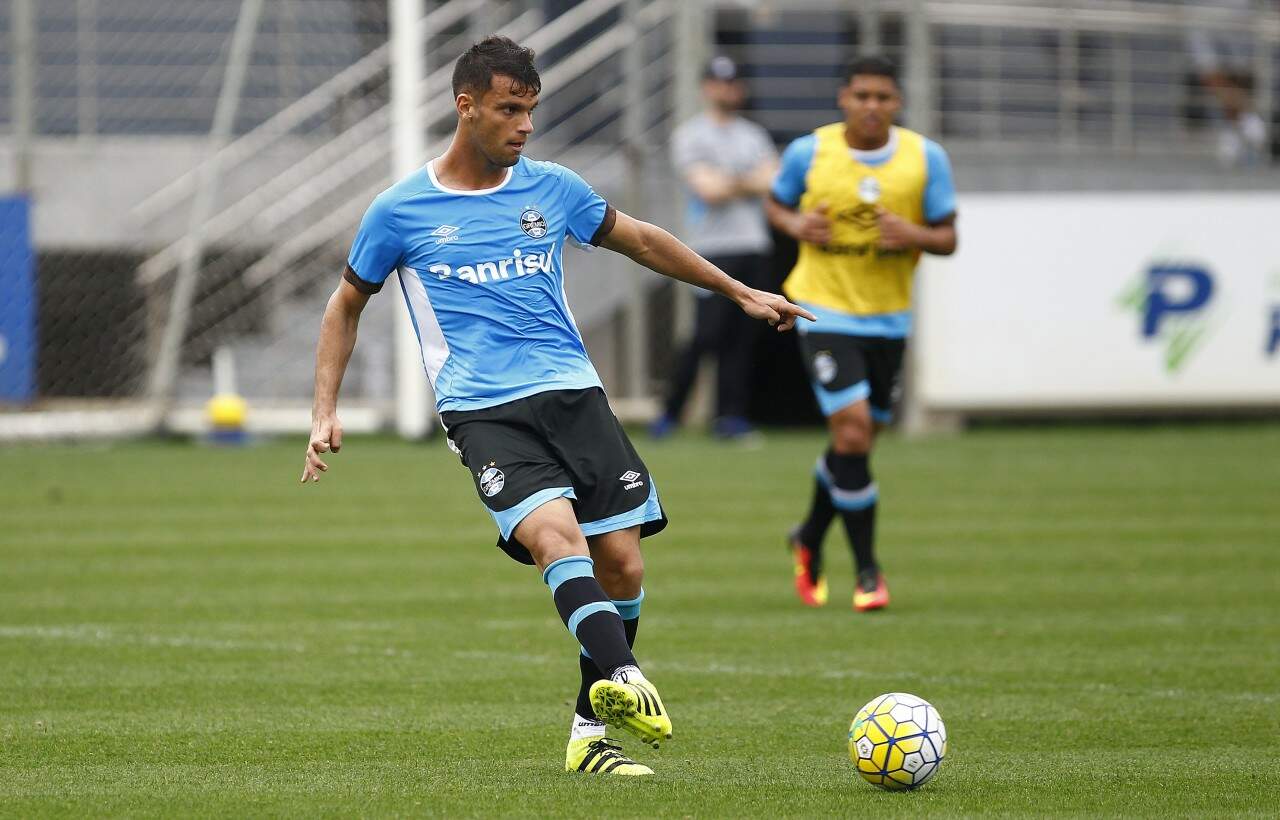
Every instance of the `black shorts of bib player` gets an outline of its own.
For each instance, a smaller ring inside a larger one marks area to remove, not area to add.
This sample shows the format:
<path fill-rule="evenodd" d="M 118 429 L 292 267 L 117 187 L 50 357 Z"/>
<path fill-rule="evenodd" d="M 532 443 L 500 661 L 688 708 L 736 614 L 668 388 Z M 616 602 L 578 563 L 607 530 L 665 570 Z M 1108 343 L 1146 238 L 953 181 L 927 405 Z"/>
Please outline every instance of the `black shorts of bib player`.
<path fill-rule="evenodd" d="M 837 396 L 864 381 L 870 387 L 866 396 L 873 420 L 886 422 L 891 416 L 899 388 L 906 343 L 903 339 L 821 333 L 808 333 L 798 337 L 806 370 L 822 402 L 822 394 Z M 840 405 L 837 398 L 833 404 Z"/>
<path fill-rule="evenodd" d="M 648 470 L 612 412 L 602 389 L 551 391 L 476 411 L 445 412 L 440 419 L 448 431 L 449 441 L 471 473 L 480 499 L 500 523 L 498 546 L 517 562 L 535 564 L 529 549 L 507 531 L 531 509 L 557 497 L 569 498 L 580 529 L 587 536 L 639 524 L 641 538 L 660 532 L 668 523 Z M 654 511 L 662 516 L 652 520 Z"/>

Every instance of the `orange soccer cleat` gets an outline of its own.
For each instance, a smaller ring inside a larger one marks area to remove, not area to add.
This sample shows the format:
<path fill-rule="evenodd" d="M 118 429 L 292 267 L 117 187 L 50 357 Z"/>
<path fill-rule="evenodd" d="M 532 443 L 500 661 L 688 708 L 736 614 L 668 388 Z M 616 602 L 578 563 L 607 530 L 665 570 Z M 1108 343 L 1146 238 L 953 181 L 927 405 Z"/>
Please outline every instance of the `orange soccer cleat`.
<path fill-rule="evenodd" d="M 884 608 L 888 605 L 890 598 L 884 577 L 877 568 L 873 567 L 859 571 L 853 599 L 853 609 L 860 612 Z"/>
<path fill-rule="evenodd" d="M 818 574 L 816 580 L 812 571 L 814 555 L 810 549 L 799 541 L 797 529 L 788 534 L 787 542 L 794 561 L 794 576 L 796 592 L 803 603 L 811 608 L 825 606 L 828 600 L 828 591 L 825 578 Z"/>

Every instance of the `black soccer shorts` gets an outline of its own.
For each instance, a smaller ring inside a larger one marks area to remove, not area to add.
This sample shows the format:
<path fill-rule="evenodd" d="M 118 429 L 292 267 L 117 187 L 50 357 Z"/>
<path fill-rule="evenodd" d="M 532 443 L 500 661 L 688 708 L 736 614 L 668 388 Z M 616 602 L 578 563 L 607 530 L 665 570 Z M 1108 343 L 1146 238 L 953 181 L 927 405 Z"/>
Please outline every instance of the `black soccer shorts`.
<path fill-rule="evenodd" d="M 825 333 L 802 333 L 799 338 L 805 365 L 821 410 L 827 416 L 866 398 L 869 402 L 872 418 L 881 424 L 892 420 L 892 411 L 900 386 L 900 374 L 905 351 L 905 339 Z"/>
<path fill-rule="evenodd" d="M 612 412 L 601 388 L 549 391 L 476 411 L 446 411 L 440 415 L 451 445 L 471 474 L 480 498 L 493 517 L 499 530 L 498 546 L 519 562 L 534 564 L 528 549 L 513 538 L 513 530 L 532 510 L 558 497 L 570 498 L 583 534 L 589 536 L 640 525 L 642 537 L 660 532 L 668 523 L 651 476 Z"/>

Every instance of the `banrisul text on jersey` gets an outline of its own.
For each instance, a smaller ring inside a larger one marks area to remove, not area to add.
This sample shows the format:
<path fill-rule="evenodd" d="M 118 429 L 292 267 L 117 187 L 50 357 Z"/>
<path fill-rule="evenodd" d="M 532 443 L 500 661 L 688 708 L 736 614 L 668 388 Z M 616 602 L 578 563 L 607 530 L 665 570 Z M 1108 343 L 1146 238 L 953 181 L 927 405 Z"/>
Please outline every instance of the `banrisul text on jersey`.
<path fill-rule="evenodd" d="M 555 250 L 554 243 L 550 252 L 523 252 L 519 249 L 514 249 L 508 257 L 499 260 L 460 265 L 456 269 L 445 263 L 439 263 L 429 266 L 427 270 L 441 279 L 446 279 L 452 276 L 473 284 L 483 284 L 507 279 L 513 276 L 524 276 L 540 273 L 551 274 Z"/>

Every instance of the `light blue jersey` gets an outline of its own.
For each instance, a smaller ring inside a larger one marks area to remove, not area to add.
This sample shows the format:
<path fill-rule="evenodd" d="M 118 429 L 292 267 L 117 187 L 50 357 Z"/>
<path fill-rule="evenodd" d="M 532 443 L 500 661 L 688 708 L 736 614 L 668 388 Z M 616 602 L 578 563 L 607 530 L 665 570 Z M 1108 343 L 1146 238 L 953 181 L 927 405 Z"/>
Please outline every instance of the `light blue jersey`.
<path fill-rule="evenodd" d="M 584 246 L 598 240 L 597 232 L 606 227 L 607 204 L 577 173 L 556 164 L 521 158 L 497 187 L 480 190 L 454 190 L 438 182 L 431 162 L 377 196 L 364 217 L 349 255 L 347 280 L 364 292 L 375 293 L 396 269 L 421 347 L 423 364 L 435 391 L 437 411 L 473 410 L 493 406 L 545 391 L 602 387 L 568 306 L 564 288 L 562 254 L 566 239 Z"/>

